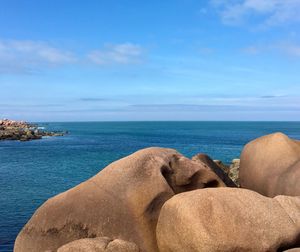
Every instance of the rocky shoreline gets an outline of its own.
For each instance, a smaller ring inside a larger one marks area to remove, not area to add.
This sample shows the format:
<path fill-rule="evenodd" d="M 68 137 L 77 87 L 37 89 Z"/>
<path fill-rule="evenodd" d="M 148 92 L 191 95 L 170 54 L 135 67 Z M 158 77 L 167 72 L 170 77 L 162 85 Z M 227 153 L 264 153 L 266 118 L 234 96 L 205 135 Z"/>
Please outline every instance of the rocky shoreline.
<path fill-rule="evenodd" d="M 4 120 L 0 120 L 0 141 L 3 140 L 13 140 L 26 141 L 40 139 L 43 137 L 48 136 L 62 136 L 68 133 L 66 132 L 49 131 L 41 130 L 38 125 L 29 123 L 24 121 L 17 121 L 6 119 L 2 119 Z"/>
<path fill-rule="evenodd" d="M 244 147 L 240 159 L 234 159 L 229 167 L 220 161 L 211 159 L 208 155 L 200 153 L 189 159 L 173 149 L 155 147 L 143 149 L 110 164 L 93 177 L 69 190 L 47 200 L 34 214 L 19 234 L 15 242 L 14 252 L 38 252 L 42 251 L 61 252 L 148 252 L 223 251 L 227 252 L 236 251 L 271 252 L 300 250 L 300 141 L 292 139 L 281 133 L 275 133 L 251 141 Z"/>
<path fill-rule="evenodd" d="M 214 160 L 214 161 L 225 173 L 235 184 L 238 187 L 240 187 L 239 180 L 239 175 L 240 159 L 236 158 L 234 159 L 233 159 L 229 165 L 224 164 L 222 161 L 218 160 Z"/>

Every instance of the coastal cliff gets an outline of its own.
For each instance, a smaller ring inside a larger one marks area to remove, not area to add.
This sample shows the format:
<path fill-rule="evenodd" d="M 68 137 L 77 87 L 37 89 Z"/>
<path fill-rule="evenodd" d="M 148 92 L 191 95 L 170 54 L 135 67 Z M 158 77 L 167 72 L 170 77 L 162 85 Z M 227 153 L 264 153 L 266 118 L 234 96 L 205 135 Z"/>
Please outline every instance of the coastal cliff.
<path fill-rule="evenodd" d="M 26 141 L 40 139 L 45 136 L 61 136 L 65 134 L 67 133 L 65 132 L 61 132 L 47 131 L 39 129 L 38 125 L 33 124 L 23 121 L 17 121 L 6 119 L 2 119 L 4 120 L 0 120 L 0 140 L 15 140 Z"/>

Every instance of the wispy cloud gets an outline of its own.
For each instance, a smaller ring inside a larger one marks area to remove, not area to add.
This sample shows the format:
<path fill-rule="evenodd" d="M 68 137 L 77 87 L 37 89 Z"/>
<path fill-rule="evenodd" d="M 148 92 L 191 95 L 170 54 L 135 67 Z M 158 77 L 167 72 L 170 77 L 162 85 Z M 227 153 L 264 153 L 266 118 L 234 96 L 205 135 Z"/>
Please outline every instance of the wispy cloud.
<path fill-rule="evenodd" d="M 133 104 L 135 105 L 130 105 L 130 107 L 136 109 L 146 111 L 158 111 L 162 110 L 169 111 L 176 111 L 185 110 L 189 111 L 208 110 L 217 110 L 215 109 L 221 110 L 225 110 L 237 107 L 234 105 L 230 105 L 202 104 Z"/>
<path fill-rule="evenodd" d="M 285 97 L 285 95 L 262 95 L 264 96 L 260 96 L 260 98 L 265 99 L 271 99 Z"/>
<path fill-rule="evenodd" d="M 27 40 L 0 40 L 0 72 L 29 72 L 34 71 L 35 67 L 48 66 L 58 66 L 56 65 L 71 63 L 76 61 L 75 57 L 72 53 L 58 48 L 50 45 L 44 42 Z"/>
<path fill-rule="evenodd" d="M 44 41 L 22 40 L 0 40 L 0 73 L 34 73 L 48 67 L 55 67 L 68 64 L 78 64 L 88 61 L 93 64 L 104 66 L 105 65 L 123 65 L 140 63 L 142 60 L 144 49 L 139 45 L 130 43 L 107 45 L 101 50 L 88 51 L 81 56 L 74 52 L 56 47 Z"/>
<path fill-rule="evenodd" d="M 3 108 L 21 108 L 21 107 L 26 109 L 31 108 L 36 108 L 38 109 L 43 108 L 47 108 L 62 107 L 65 105 L 61 104 L 38 104 L 40 103 L 31 104 L 17 103 L 11 104 L 3 103 L 5 104 L 0 104 L 0 107 Z"/>
<path fill-rule="evenodd" d="M 217 9 L 224 24 L 235 25 L 243 24 L 250 18 L 258 18 L 261 25 L 270 26 L 283 25 L 281 24 L 300 22 L 300 0 L 238 0 L 234 1 L 230 0 L 211 0 L 211 4 Z"/>
<path fill-rule="evenodd" d="M 300 106 L 296 105 L 281 106 L 272 104 L 260 104 L 263 106 L 259 106 L 247 104 L 209 104 L 136 104 L 131 106 L 132 108 L 146 112 L 149 111 L 206 111 L 229 111 L 227 110 L 234 111 L 298 111 Z"/>
<path fill-rule="evenodd" d="M 128 64 L 134 64 L 139 63 L 142 61 L 143 51 L 142 47 L 140 45 L 129 43 L 126 43 L 122 44 L 107 45 L 102 49 L 93 51 L 88 54 L 88 58 L 94 63 L 98 64 L 99 65 L 106 65 L 123 64 L 127 65 Z"/>
<path fill-rule="evenodd" d="M 242 49 L 242 52 L 252 55 L 255 55 L 266 52 L 271 52 L 280 53 L 289 56 L 296 57 L 300 57 L 300 45 L 299 43 L 280 41 L 282 42 L 276 42 L 270 43 L 266 45 L 262 45 L 250 46 Z"/>
<path fill-rule="evenodd" d="M 89 97 L 84 97 L 86 98 L 81 98 L 78 100 L 85 102 L 99 102 L 100 100 L 100 102 L 109 100 L 105 98 L 101 98 Z"/>
<path fill-rule="evenodd" d="M 283 43 L 279 45 L 278 44 L 278 48 L 284 52 L 285 53 L 291 56 L 300 57 L 300 44 L 287 43 Z"/>
<path fill-rule="evenodd" d="M 153 120 L 259 120 L 289 120 L 299 118 L 300 104 L 296 101 L 299 101 L 299 96 L 290 96 L 273 93 L 266 93 L 261 96 L 245 97 L 235 97 L 201 100 L 187 103 L 181 102 L 179 98 L 177 103 L 172 103 L 174 97 L 165 103 L 146 100 L 138 103 L 130 102 L 113 104 L 104 102 L 96 103 L 83 103 L 79 104 L 67 102 L 60 104 L 33 103 L 29 104 L 0 104 L 0 117 L 6 117 L 18 119 L 31 118 L 30 121 L 72 121 L 77 120 L 81 121 L 90 120 Z"/>
<path fill-rule="evenodd" d="M 249 46 L 247 47 L 242 49 L 242 51 L 248 54 L 252 55 L 256 55 L 260 53 L 260 48 L 256 46 Z"/>

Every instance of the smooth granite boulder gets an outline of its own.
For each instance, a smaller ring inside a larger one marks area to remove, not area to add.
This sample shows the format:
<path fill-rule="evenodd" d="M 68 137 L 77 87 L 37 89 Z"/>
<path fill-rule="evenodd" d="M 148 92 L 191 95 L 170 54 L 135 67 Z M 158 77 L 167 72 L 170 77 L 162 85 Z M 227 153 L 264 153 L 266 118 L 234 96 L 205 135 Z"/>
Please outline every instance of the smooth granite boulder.
<path fill-rule="evenodd" d="M 16 240 L 14 250 L 16 252 L 40 252 L 48 250 L 56 250 L 63 245 L 72 241 L 84 238 L 90 238 L 107 236 L 113 239 L 120 239 L 136 243 L 142 251 L 157 251 L 157 245 L 155 233 L 158 216 L 162 205 L 176 193 L 207 187 L 221 187 L 226 186 L 217 175 L 208 167 L 186 158 L 179 153 L 172 149 L 156 148 L 146 148 L 111 164 L 90 179 L 69 190 L 50 199 L 39 208 L 21 231 Z"/>
<path fill-rule="evenodd" d="M 230 252 L 234 251 L 273 252 L 298 247 L 300 243 L 300 197 L 280 196 L 273 198 L 269 198 L 249 190 L 237 188 L 208 188 L 179 194 L 173 197 L 164 204 L 161 210 L 157 226 L 157 241 L 160 252 L 165 252 L 170 251 L 174 252 L 191 251 L 207 252 L 218 251 Z"/>
<path fill-rule="evenodd" d="M 140 251 L 138 247 L 135 243 L 125 241 L 117 239 L 113 240 L 107 237 L 98 237 L 96 238 L 87 238 L 76 240 L 65 245 L 64 245 L 57 250 L 57 252 L 138 252 Z"/>
<path fill-rule="evenodd" d="M 287 136 L 281 133 L 274 133 L 276 134 L 267 135 L 256 139 L 248 143 L 244 148 L 241 155 L 240 168 L 239 175 L 241 187 L 253 190 L 267 196 L 272 197 L 278 195 L 288 195 L 293 196 L 300 195 L 300 142 L 296 140 L 291 139 Z"/>

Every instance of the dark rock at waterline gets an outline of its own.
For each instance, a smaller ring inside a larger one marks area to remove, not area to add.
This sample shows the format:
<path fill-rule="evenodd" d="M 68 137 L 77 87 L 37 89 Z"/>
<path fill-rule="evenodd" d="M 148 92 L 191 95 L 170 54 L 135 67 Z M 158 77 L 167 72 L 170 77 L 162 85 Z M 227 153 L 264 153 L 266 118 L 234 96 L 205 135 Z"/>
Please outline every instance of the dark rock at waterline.
<path fill-rule="evenodd" d="M 239 175 L 240 159 L 236 158 L 231 161 L 230 165 L 227 165 L 222 162 L 223 161 L 217 160 L 213 160 L 216 165 L 225 172 L 230 179 L 231 180 L 232 180 L 237 187 L 240 187 L 239 179 Z"/>
<path fill-rule="evenodd" d="M 203 164 L 206 165 L 215 172 L 226 185 L 226 186 L 231 187 L 237 187 L 237 186 L 234 182 L 229 176 L 228 174 L 230 169 L 228 167 L 228 172 L 225 171 L 225 169 L 223 169 L 207 155 L 202 153 L 200 153 L 191 158 L 193 159 L 192 160 Z"/>
<path fill-rule="evenodd" d="M 26 141 L 40 139 L 44 136 L 62 136 L 66 134 L 67 134 L 67 132 L 63 132 L 49 131 L 40 130 L 37 125 L 28 123 L 23 121 L 17 121 L 5 119 L 1 120 L 0 121 L 0 140 L 13 140 Z"/>

